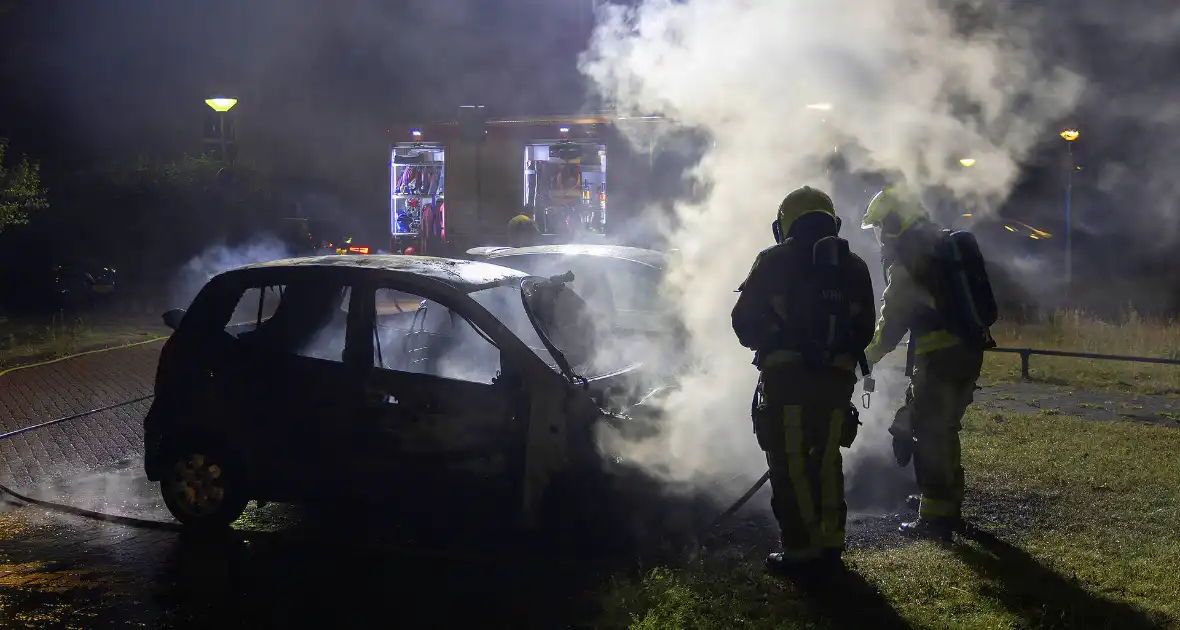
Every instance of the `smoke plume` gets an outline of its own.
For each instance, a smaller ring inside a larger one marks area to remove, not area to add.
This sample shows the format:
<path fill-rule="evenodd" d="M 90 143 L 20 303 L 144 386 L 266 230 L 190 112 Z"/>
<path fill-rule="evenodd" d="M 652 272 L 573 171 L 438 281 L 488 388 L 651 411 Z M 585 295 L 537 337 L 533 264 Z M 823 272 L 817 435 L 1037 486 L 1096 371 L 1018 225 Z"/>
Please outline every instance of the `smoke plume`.
<path fill-rule="evenodd" d="M 290 253 L 285 245 L 276 237 L 268 236 L 237 247 L 218 245 L 210 247 L 187 262 L 177 275 L 172 285 L 170 305 L 174 307 L 185 308 L 209 280 L 222 272 L 241 266 L 289 257 Z"/>
<path fill-rule="evenodd" d="M 665 281 L 690 331 L 690 350 L 697 366 L 665 404 L 669 426 L 656 441 L 630 446 L 629 454 L 670 482 L 686 482 L 740 472 L 760 474 L 766 466 L 750 432 L 750 402 L 756 378 L 750 352 L 737 345 L 727 316 L 756 252 L 772 244 L 770 223 L 781 198 L 803 183 L 832 190 L 845 226 L 842 233 L 871 265 L 878 293 L 884 288 L 876 245 L 858 226 L 865 202 L 880 182 L 904 180 L 913 187 L 946 195 L 982 214 L 993 213 L 1016 182 L 1020 162 L 1049 125 L 1071 109 L 1083 85 L 1080 78 L 1042 59 L 1035 47 L 1037 15 L 996 10 L 986 14 L 929 0 L 644 0 L 634 7 L 606 6 L 580 68 L 604 98 L 625 114 L 661 115 L 709 137 L 706 151 L 689 174 L 697 198 L 676 203 L 667 242 L 677 255 Z M 901 379 L 882 369 L 890 399 L 877 398 L 850 458 L 853 467 L 867 448 L 885 443 L 878 437 L 896 405 Z M 843 181 L 835 181 L 830 159 L 837 154 L 845 161 Z M 958 161 L 969 156 L 977 162 L 968 170 Z"/>

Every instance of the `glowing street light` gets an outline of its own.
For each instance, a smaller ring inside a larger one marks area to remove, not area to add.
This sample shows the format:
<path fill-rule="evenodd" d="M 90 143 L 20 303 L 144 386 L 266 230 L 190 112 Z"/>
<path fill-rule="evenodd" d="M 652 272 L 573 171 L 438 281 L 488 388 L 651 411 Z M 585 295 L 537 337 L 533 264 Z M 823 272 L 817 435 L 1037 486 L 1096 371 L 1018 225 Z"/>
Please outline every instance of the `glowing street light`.
<path fill-rule="evenodd" d="M 1061 130 L 1059 135 L 1067 144 L 1068 161 L 1067 182 L 1065 201 L 1065 247 L 1066 289 L 1070 288 L 1072 281 L 1072 245 L 1071 212 L 1072 178 L 1075 167 L 1072 149 L 1073 143 L 1080 137 L 1080 132 L 1074 128 Z"/>
<path fill-rule="evenodd" d="M 831 103 L 821 102 L 819 103 L 806 104 L 806 108 L 814 110 L 825 111 L 829 111 L 833 109 L 833 105 Z"/>
<path fill-rule="evenodd" d="M 227 141 L 225 133 L 226 117 L 227 112 L 237 104 L 238 99 L 218 96 L 206 99 L 204 102 L 217 113 L 218 121 L 219 142 L 221 153 L 221 159 L 226 162 L 230 161 L 227 152 Z"/>
<path fill-rule="evenodd" d="M 976 159 L 972 158 L 963 158 L 958 161 L 964 167 L 970 167 L 976 164 Z"/>
<path fill-rule="evenodd" d="M 204 100 L 205 103 L 216 112 L 221 113 L 227 112 L 235 106 L 238 101 L 234 98 L 219 97 L 215 97 Z"/>

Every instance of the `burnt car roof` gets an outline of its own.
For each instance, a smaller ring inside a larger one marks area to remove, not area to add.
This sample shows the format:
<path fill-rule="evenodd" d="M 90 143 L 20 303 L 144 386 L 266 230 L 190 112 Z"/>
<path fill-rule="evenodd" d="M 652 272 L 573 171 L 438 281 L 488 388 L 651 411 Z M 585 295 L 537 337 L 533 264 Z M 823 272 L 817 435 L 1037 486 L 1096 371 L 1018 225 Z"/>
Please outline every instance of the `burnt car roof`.
<path fill-rule="evenodd" d="M 237 268 L 229 273 L 258 269 L 295 268 L 349 268 L 382 272 L 395 276 L 409 276 L 424 277 L 445 283 L 463 292 L 473 292 L 508 279 L 525 278 L 527 273 L 485 262 L 422 256 L 382 255 L 351 256 L 346 255 L 318 256 L 282 259 L 252 264 Z"/>
<path fill-rule="evenodd" d="M 654 250 L 624 246 L 597 244 L 558 244 L 505 249 L 491 253 L 484 259 L 490 261 L 497 258 L 521 255 L 541 254 L 582 255 L 596 256 L 626 260 L 643 264 L 661 269 L 667 265 L 667 257 L 665 253 Z"/>

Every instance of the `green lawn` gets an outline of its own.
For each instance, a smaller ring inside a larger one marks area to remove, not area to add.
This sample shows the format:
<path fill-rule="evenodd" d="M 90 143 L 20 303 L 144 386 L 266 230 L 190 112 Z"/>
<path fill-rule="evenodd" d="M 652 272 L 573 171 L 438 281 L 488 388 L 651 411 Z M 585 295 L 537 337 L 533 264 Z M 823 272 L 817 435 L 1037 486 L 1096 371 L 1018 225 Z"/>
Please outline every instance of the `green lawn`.
<path fill-rule="evenodd" d="M 68 322 L 64 325 L 59 322 L 52 323 L 8 320 L 0 324 L 0 369 L 18 365 L 48 360 L 90 350 L 149 340 L 167 334 L 168 330 L 160 326 L 147 326 L 136 324 L 111 323 L 91 324 L 80 321 Z"/>
<path fill-rule="evenodd" d="M 885 550 L 847 552 L 848 574 L 827 583 L 800 584 L 766 575 L 759 564 L 764 550 L 752 550 L 743 557 L 702 557 L 674 569 L 658 568 L 641 575 L 617 578 L 603 593 L 600 626 L 649 629 L 708 628 L 918 627 L 933 628 L 1180 628 L 1180 430 L 1132 424 L 1089 421 L 1062 416 L 1000 414 L 973 410 L 967 416 L 962 437 L 969 485 L 975 495 L 995 498 L 967 513 L 979 520 L 1022 520 L 1019 527 L 987 527 L 993 534 L 978 534 L 947 547 L 925 542 Z"/>
<path fill-rule="evenodd" d="M 1132 314 L 1124 322 L 1112 323 L 1091 318 L 1077 312 L 1060 312 L 1049 317 L 1045 323 L 1019 326 L 1000 322 L 991 331 L 1001 347 L 1046 349 L 1105 354 L 1166 358 L 1180 360 L 1180 324 L 1173 322 L 1156 322 L 1143 320 Z M 1084 359 L 1033 356 L 1030 362 L 1030 376 L 1033 380 L 1085 389 L 1130 394 L 1180 394 L 1180 365 L 1163 365 Z M 982 376 L 983 385 L 1020 380 L 1020 356 L 1013 354 L 988 353 Z"/>

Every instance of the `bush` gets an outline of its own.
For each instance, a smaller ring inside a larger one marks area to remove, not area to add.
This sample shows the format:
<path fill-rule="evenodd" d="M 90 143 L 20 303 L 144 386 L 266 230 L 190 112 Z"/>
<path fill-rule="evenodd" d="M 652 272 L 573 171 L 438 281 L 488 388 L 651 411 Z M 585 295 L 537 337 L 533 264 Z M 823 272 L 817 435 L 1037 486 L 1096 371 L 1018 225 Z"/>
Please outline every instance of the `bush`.
<path fill-rule="evenodd" d="M 0 137 L 0 231 L 9 226 L 27 224 L 31 212 L 43 210 L 47 207 L 46 192 L 41 183 L 39 165 L 22 157 L 12 169 L 5 166 L 5 160 L 8 141 Z"/>
<path fill-rule="evenodd" d="M 59 251 L 81 252 L 119 270 L 121 278 L 140 282 L 165 280 L 186 262 L 213 244 L 242 242 L 263 231 L 276 230 L 283 211 L 272 193 L 269 178 L 249 165 L 236 164 L 231 167 L 205 157 L 188 157 L 170 163 L 143 159 L 133 165 L 75 174 L 64 182 L 42 227 Z"/>

